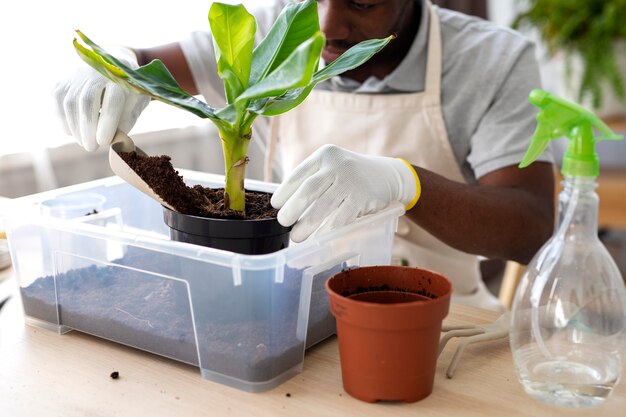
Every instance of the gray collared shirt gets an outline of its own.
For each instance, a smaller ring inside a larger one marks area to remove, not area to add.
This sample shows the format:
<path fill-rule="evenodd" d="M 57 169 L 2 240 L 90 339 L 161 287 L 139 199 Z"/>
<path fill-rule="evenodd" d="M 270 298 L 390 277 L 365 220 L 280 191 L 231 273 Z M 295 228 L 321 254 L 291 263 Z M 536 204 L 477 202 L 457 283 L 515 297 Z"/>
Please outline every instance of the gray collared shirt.
<path fill-rule="evenodd" d="M 474 183 L 482 176 L 501 168 L 519 164 L 527 148 L 536 125 L 535 118 L 537 109 L 528 102 L 528 95 L 532 89 L 542 87 L 533 43 L 517 32 L 496 25 L 491 22 L 433 6 L 440 19 L 442 44 L 442 111 L 452 150 L 467 182 Z M 394 71 L 382 80 L 371 77 L 362 84 L 346 78 L 337 77 L 320 84 L 316 88 L 334 91 L 368 94 L 410 93 L 424 91 L 428 38 L 429 14 L 422 10 L 419 31 L 406 57 Z M 208 32 L 197 32 L 180 42 L 196 82 L 209 104 L 223 97 L 222 84 L 216 74 L 216 65 Z M 257 37 L 264 36 L 282 8 L 281 0 L 254 13 L 258 27 Z M 538 160 L 553 161 L 549 149 Z"/>

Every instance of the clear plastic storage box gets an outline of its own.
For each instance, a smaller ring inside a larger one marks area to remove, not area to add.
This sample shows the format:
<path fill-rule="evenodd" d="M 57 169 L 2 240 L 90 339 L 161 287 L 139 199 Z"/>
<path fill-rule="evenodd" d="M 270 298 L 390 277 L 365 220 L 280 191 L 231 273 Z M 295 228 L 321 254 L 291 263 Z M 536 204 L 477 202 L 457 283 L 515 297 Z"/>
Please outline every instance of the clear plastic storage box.
<path fill-rule="evenodd" d="M 396 206 L 331 232 L 267 255 L 244 255 L 170 240 L 159 204 L 115 176 L 104 179 L 16 199 L 9 204 L 4 216 L 12 258 L 28 323 L 62 332 L 74 329 L 200 367 L 202 377 L 248 391 L 258 392 L 273 388 L 301 371 L 306 348 L 335 333 L 334 319 L 329 312 L 324 283 L 329 276 L 347 267 L 388 264 L 398 217 L 404 212 L 402 207 Z M 223 176 L 180 170 L 187 183 L 213 187 L 223 187 Z M 259 191 L 274 191 L 276 184 L 247 181 L 246 188 Z"/>

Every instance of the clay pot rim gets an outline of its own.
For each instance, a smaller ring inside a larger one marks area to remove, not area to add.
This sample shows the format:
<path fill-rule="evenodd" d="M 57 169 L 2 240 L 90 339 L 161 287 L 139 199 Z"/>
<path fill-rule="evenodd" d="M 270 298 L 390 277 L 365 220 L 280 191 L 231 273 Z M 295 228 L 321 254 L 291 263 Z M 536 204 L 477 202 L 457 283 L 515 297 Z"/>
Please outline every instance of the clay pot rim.
<path fill-rule="evenodd" d="M 351 299 L 350 297 L 340 294 L 329 288 L 327 280 L 326 285 L 327 289 L 340 298 L 349 304 L 368 305 L 368 307 L 376 309 L 414 309 L 419 306 L 424 306 L 419 308 L 427 308 L 431 305 L 437 303 L 445 302 L 445 300 L 451 297 L 451 291 L 436 298 L 430 298 L 426 300 L 407 301 L 398 303 L 380 303 Z"/>
<path fill-rule="evenodd" d="M 432 304 L 444 302 L 451 297 L 453 290 L 453 284 L 446 276 L 439 272 L 430 269 L 418 267 L 393 265 L 372 265 L 368 266 L 360 266 L 353 269 L 381 270 L 382 271 L 392 269 L 415 269 L 431 273 L 444 281 L 448 285 L 449 289 L 445 294 L 439 295 L 435 298 L 429 298 L 426 300 L 420 300 L 397 303 L 384 304 L 352 299 L 337 292 L 329 286 L 335 276 L 345 273 L 346 271 L 340 272 L 330 277 L 325 283 L 326 291 L 340 298 L 350 304 L 366 305 L 371 308 L 380 309 L 417 308 L 418 304 L 426 308 Z M 405 292 L 411 293 L 409 290 Z"/>

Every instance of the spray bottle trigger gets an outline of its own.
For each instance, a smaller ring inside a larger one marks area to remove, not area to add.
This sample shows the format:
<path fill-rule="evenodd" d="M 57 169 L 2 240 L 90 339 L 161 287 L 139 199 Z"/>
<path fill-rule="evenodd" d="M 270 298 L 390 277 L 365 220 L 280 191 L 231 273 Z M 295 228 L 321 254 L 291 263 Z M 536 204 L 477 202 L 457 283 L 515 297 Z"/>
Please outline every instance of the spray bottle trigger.
<path fill-rule="evenodd" d="M 592 124 L 603 136 L 596 137 L 595 140 L 597 142 L 603 140 L 621 140 L 625 137 L 623 135 L 619 135 L 615 133 L 601 120 L 597 118 L 592 119 Z"/>
<path fill-rule="evenodd" d="M 534 162 L 544 151 L 548 145 L 551 139 L 551 133 L 550 128 L 542 124 L 538 124 L 538 126 L 531 140 L 531 143 L 518 167 L 520 168 L 524 168 L 528 166 Z"/>

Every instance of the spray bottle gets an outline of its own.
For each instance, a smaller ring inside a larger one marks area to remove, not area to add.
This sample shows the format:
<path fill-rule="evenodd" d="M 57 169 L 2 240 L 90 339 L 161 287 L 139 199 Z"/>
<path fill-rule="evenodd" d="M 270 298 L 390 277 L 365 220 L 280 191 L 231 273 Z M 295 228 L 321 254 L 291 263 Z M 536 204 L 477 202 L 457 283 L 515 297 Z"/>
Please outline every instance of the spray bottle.
<path fill-rule="evenodd" d="M 556 405 L 579 408 L 599 404 L 605 401 L 619 381 L 626 340 L 626 292 L 623 279 L 614 261 L 598 237 L 597 224 L 599 198 L 595 191 L 600 162 L 594 148 L 598 141 L 609 139 L 622 139 L 592 113 L 586 109 L 541 90 L 532 90 L 528 100 L 540 109 L 537 118 L 537 127 L 528 150 L 519 167 L 527 167 L 544 151 L 550 141 L 565 136 L 569 143 L 562 162 L 563 188 L 558 197 L 558 219 L 553 236 L 549 239 L 531 261 L 518 287 L 513 304 L 510 332 L 510 344 L 518 377 L 526 392 L 537 399 Z M 602 136 L 594 137 L 594 127 Z"/>

